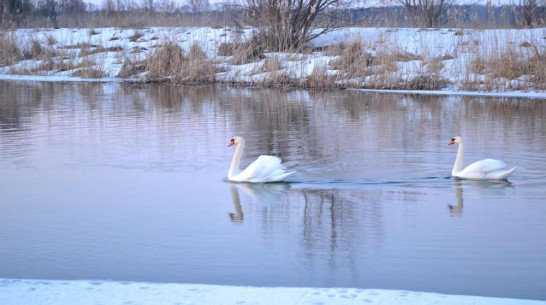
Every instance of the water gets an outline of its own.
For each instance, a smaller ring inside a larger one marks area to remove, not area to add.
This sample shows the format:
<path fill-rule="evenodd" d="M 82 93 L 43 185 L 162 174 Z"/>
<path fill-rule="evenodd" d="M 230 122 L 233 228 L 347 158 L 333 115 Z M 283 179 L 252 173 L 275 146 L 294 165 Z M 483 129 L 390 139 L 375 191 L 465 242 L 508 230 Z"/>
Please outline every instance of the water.
<path fill-rule="evenodd" d="M 542 100 L 387 95 L 349 91 L 321 92 L 259 90 L 216 87 L 181 87 L 108 84 L 65 84 L 0 81 L 0 277 L 9 278 L 121 280 L 264 286 L 298 286 L 379 288 L 546 300 L 546 102 Z M 226 146 L 234 135 L 245 136 L 246 146 L 242 162 L 245 166 L 261 154 L 279 155 L 287 167 L 298 171 L 288 182 L 262 185 L 232 184 L 225 180 L 234 149 Z M 465 141 L 465 164 L 484 158 L 497 158 L 518 169 L 507 182 L 458 181 L 449 177 L 458 148 L 446 145 L 454 135 L 462 135 Z"/>

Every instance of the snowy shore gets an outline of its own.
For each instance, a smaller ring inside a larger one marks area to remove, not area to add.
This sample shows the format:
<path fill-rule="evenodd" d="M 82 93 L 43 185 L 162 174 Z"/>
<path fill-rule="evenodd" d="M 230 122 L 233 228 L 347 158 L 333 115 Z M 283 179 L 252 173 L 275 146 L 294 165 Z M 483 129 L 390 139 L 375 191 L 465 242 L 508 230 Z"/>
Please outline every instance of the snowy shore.
<path fill-rule="evenodd" d="M 440 80 L 446 83 L 441 89 L 396 90 L 396 85 L 386 91 L 391 92 L 419 94 L 448 94 L 546 98 L 546 88 L 541 76 L 523 74 L 513 79 L 498 77 L 488 64 L 494 66 L 504 61 L 502 55 L 516 55 L 521 63 L 531 65 L 533 61 L 524 61 L 544 54 L 546 47 L 546 28 L 476 30 L 472 29 L 360 28 L 343 28 L 319 37 L 312 42 L 313 52 L 299 53 L 264 53 L 265 57 L 241 64 L 229 63 L 233 56 L 221 56 L 220 48 L 237 40 L 238 35 L 249 37 L 251 30 L 241 33 L 232 28 L 167 28 L 154 27 L 138 29 L 102 28 L 98 29 L 20 29 L 6 33 L 4 37 L 12 40 L 26 57 L 8 61 L 0 70 L 0 79 L 44 81 L 74 81 L 113 82 L 146 81 L 146 71 L 142 72 L 143 64 L 154 51 L 168 43 L 174 43 L 187 53 L 196 44 L 206 55 L 206 60 L 216 65 L 215 82 L 233 84 L 262 85 L 298 81 L 305 83 L 334 79 L 335 87 L 380 89 L 400 82 L 402 88 L 412 82 L 418 86 L 423 82 Z M 388 53 L 390 57 L 383 59 L 383 64 L 390 67 L 371 66 L 355 75 L 348 75 L 339 64 L 341 45 L 346 45 L 359 38 L 367 56 L 382 58 Z M 129 70 L 142 71 L 128 76 L 120 72 Z M 474 71 L 478 64 L 482 65 L 479 72 Z M 336 56 L 329 47 L 338 49 Z"/>
<path fill-rule="evenodd" d="M 444 305 L 545 305 L 546 301 L 468 296 L 451 295 L 394 290 L 339 288 L 284 288 L 248 287 L 163 283 L 96 281 L 29 280 L 7 279 L 0 279 L 0 299 L 3 305 L 94 305 L 98 304 L 117 305 L 128 304 L 135 305 L 188 304 L 213 305 L 239 305 L 243 304 L 266 305 L 291 304 L 308 305 L 327 304 L 346 305 L 361 304 L 390 305 L 396 304 L 413 305 L 439 304 Z"/>

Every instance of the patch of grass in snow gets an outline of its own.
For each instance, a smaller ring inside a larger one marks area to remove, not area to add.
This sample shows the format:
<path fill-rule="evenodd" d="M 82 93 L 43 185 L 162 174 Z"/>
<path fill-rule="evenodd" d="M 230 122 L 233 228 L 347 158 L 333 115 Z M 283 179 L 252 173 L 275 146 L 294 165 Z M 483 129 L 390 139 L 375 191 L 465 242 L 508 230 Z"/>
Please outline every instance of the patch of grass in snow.
<path fill-rule="evenodd" d="M 5 66 L 10 66 L 19 61 L 23 59 L 23 55 L 18 45 L 17 39 L 13 33 L 7 33 L 2 31 L 0 34 L 0 67 Z"/>
<path fill-rule="evenodd" d="M 233 54 L 229 64 L 234 65 L 240 65 L 252 62 L 255 62 L 265 58 L 264 51 L 263 47 L 258 43 L 252 41 L 246 42 L 238 41 L 233 44 Z"/>
<path fill-rule="evenodd" d="M 206 53 L 196 43 L 191 46 L 187 56 L 184 54 L 184 50 L 177 44 L 171 41 L 167 41 L 160 46 L 148 54 L 144 62 L 144 70 L 146 73 L 146 80 L 150 82 L 192 83 L 213 83 L 215 80 L 215 75 L 217 71 L 214 62 L 206 57 Z"/>
<path fill-rule="evenodd" d="M 535 89 L 542 90 L 546 89 L 546 54 L 540 51 L 536 45 L 530 43 L 517 45 L 508 43 L 504 45 L 497 43 L 492 49 L 485 52 L 473 52 L 473 55 L 468 63 L 467 72 L 462 83 L 463 90 L 477 90 L 500 91 L 509 89 L 512 90 L 524 90 Z"/>
<path fill-rule="evenodd" d="M 272 72 L 280 70 L 283 68 L 282 59 L 277 56 L 266 57 L 258 72 L 262 73 L 265 72 Z"/>
<path fill-rule="evenodd" d="M 343 84 L 336 84 L 336 76 L 328 73 L 328 67 L 325 65 L 316 65 L 311 74 L 307 79 L 305 87 L 310 88 L 317 89 L 336 88 L 343 88 Z"/>

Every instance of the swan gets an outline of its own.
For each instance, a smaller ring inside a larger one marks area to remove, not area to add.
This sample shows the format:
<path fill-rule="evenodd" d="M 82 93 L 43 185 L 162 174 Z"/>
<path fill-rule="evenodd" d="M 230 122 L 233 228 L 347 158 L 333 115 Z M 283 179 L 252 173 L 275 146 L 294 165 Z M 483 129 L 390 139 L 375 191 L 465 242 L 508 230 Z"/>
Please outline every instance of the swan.
<path fill-rule="evenodd" d="M 506 165 L 503 161 L 492 159 L 484 159 L 471 164 L 462 170 L 463 160 L 463 139 L 459 136 L 454 136 L 448 144 L 448 145 L 459 144 L 457 155 L 452 172 L 453 177 L 468 179 L 506 179 L 515 171 L 516 167 L 507 170 Z"/>
<path fill-rule="evenodd" d="M 244 147 L 244 138 L 237 136 L 230 140 L 228 147 L 236 145 L 236 148 L 234 154 L 228 173 L 228 180 L 234 182 L 249 182 L 254 183 L 277 182 L 281 181 L 296 171 L 286 171 L 281 164 L 281 159 L 275 156 L 263 155 L 260 156 L 246 168 L 240 172 L 239 166 Z"/>

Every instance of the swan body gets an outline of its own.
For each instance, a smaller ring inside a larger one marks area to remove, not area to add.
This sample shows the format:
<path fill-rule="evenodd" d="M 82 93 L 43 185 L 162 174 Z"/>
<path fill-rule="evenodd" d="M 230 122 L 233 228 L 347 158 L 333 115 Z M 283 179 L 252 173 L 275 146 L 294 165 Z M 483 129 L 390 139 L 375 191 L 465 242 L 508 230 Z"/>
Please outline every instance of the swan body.
<path fill-rule="evenodd" d="M 463 169 L 462 167 L 464 150 L 462 138 L 457 136 L 452 138 L 448 145 L 457 144 L 459 145 L 456 160 L 452 172 L 453 177 L 468 179 L 484 179 L 499 180 L 506 179 L 515 171 L 516 167 L 510 169 L 506 169 L 506 165 L 503 161 L 492 159 L 486 159 L 475 162 Z"/>
<path fill-rule="evenodd" d="M 249 182 L 254 183 L 277 182 L 281 181 L 295 172 L 293 171 L 286 171 L 281 164 L 281 159 L 275 156 L 263 155 L 260 156 L 246 168 L 242 171 L 239 169 L 240 161 L 244 147 L 244 138 L 236 136 L 230 142 L 228 146 L 236 145 L 235 151 L 228 173 L 228 180 L 234 182 Z"/>

